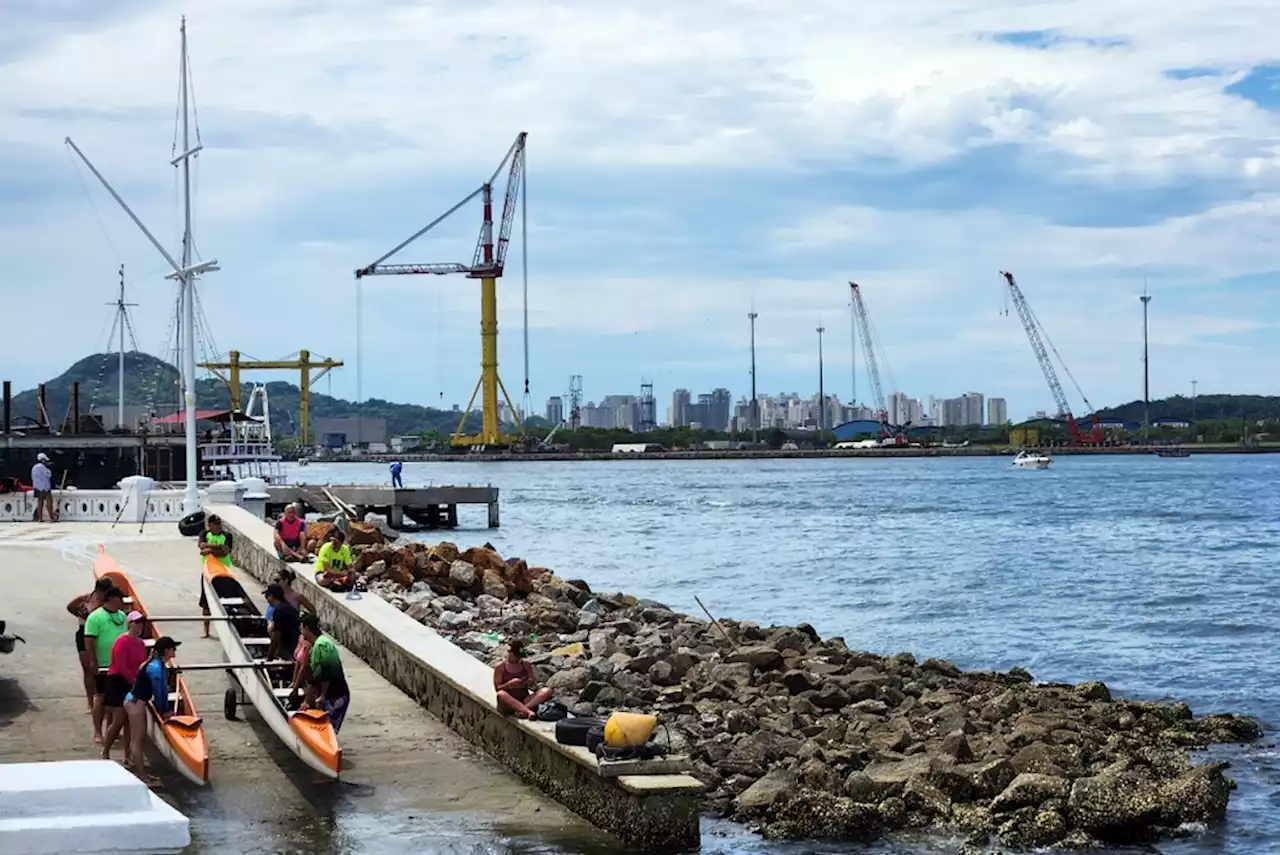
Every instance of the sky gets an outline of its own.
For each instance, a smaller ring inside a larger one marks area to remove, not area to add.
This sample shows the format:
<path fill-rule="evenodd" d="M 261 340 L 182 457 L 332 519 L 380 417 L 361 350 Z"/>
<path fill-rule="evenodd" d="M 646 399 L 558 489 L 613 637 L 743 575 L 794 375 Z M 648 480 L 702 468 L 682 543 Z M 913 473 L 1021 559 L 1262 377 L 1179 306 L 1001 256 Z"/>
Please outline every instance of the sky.
<path fill-rule="evenodd" d="M 883 389 L 925 398 L 977 391 L 1007 398 L 1013 419 L 1055 406 L 998 271 L 1010 270 L 1084 395 L 1058 369 L 1075 413 L 1142 397 L 1142 291 L 1150 292 L 1150 394 L 1279 393 L 1280 47 L 1280 5 L 1266 0 L 1186 0 L 1175 8 L 1152 0 L 911 0 L 887 5 L 812 0 L 794 7 L 754 0 L 558 0 L 310 0 L 230 0 L 193 7 L 157 0 L 52 0 L 0 6 L 0 297 L 11 321 L 0 345 L 0 374 L 26 389 L 106 344 L 121 264 L 139 348 L 162 355 L 171 350 L 174 288 L 168 264 L 63 141 L 69 136 L 175 257 L 183 230 L 177 116 L 180 18 L 187 10 L 193 90 L 193 215 L 196 255 L 221 267 L 199 280 L 202 361 L 236 348 L 247 358 L 280 359 L 302 348 L 346 362 L 317 391 L 447 407 L 465 403 L 480 373 L 479 283 L 459 276 L 366 277 L 358 290 L 353 274 L 467 196 L 494 172 L 518 132 L 527 130 L 527 244 L 517 214 L 505 274 L 498 284 L 500 377 L 518 405 L 526 377 L 535 411 L 579 373 L 587 401 L 652 384 L 662 412 L 674 389 L 750 391 L 750 312 L 754 310 L 758 386 L 762 392 L 817 392 L 819 325 L 828 392 L 872 404 L 861 351 L 854 365 L 848 281 L 857 281 L 882 346 Z M 470 262 L 480 227 L 480 205 L 472 202 L 390 262 Z M 527 250 L 528 369 L 525 373 L 523 259 Z M 297 379 L 264 371 L 247 379 Z"/>

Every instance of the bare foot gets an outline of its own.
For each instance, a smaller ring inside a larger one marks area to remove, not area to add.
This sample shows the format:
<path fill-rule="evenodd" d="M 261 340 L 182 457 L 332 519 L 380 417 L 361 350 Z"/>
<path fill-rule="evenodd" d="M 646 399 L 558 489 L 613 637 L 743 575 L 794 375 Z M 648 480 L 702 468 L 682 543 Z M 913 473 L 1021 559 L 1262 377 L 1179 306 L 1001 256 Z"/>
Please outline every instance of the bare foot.
<path fill-rule="evenodd" d="M 94 745 L 102 745 L 106 742 L 103 737 L 100 733 L 95 733 L 93 740 Z"/>
<path fill-rule="evenodd" d="M 110 754 L 109 749 L 104 746 L 101 756 L 101 759 L 106 760 L 110 760 Z"/>

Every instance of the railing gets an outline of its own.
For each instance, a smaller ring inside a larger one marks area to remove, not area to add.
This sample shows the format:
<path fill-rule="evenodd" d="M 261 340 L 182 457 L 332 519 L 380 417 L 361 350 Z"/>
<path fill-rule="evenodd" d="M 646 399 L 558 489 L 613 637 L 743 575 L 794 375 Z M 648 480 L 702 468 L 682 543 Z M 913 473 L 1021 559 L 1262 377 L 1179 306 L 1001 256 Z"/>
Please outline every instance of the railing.
<path fill-rule="evenodd" d="M 70 522 L 102 522 L 179 521 L 183 516 L 183 493 L 177 490 L 155 489 L 145 494 L 145 499 L 141 503 L 134 499 L 134 494 L 118 490 L 53 490 L 53 504 L 60 520 Z M 33 493 L 0 493 L 0 522 L 20 522 L 33 520 L 36 508 L 36 500 Z"/>
<path fill-rule="evenodd" d="M 280 458 L 271 444 L 264 442 L 218 442 L 200 445 L 201 458 L 206 462 L 213 462 L 221 460 L 241 460 L 249 458 L 267 460 L 279 460 Z"/>

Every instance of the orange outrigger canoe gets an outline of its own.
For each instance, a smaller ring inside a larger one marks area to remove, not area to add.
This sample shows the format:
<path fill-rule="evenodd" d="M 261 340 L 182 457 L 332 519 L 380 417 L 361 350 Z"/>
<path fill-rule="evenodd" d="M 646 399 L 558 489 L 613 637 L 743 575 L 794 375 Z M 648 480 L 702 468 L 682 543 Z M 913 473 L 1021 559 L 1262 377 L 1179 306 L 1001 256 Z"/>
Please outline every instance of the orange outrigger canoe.
<path fill-rule="evenodd" d="M 160 753 L 186 778 L 196 784 L 203 785 L 208 783 L 209 759 L 208 747 L 200 716 L 196 712 L 190 692 L 181 674 L 171 672 L 169 676 L 170 690 L 169 698 L 172 715 L 165 720 L 149 705 L 150 712 L 148 734 Z M 99 543 L 94 567 L 95 577 L 109 577 L 115 586 L 124 592 L 128 609 L 147 613 L 128 577 Z M 154 623 L 147 622 L 147 637 L 151 643 L 162 634 Z"/>
<path fill-rule="evenodd" d="M 292 665 L 266 665 L 249 669 L 227 669 L 231 679 L 272 730 L 292 752 L 311 768 L 330 778 L 337 779 L 341 771 L 342 751 L 328 714 L 316 709 L 290 711 L 287 706 L 293 670 Z M 228 662 L 243 665 L 264 661 L 271 641 L 266 636 L 264 619 L 235 576 L 215 557 L 206 555 L 202 582 L 212 616 L 223 618 L 213 623 Z M 236 687 L 227 690 L 224 711 L 230 720 L 240 702 Z M 292 660 L 295 651 L 286 651 L 282 656 Z"/>

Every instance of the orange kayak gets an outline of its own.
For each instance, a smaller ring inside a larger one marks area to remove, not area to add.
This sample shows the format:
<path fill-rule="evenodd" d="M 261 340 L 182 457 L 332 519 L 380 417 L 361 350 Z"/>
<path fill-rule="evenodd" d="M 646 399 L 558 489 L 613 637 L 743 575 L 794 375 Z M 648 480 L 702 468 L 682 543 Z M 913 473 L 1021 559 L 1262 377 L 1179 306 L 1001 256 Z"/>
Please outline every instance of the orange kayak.
<path fill-rule="evenodd" d="M 182 675 L 171 672 L 169 676 L 170 688 L 169 702 L 173 715 L 163 720 L 151 705 L 148 735 L 157 748 L 182 775 L 194 783 L 204 785 L 208 783 L 209 753 L 201 718 L 197 713 L 189 690 Z M 99 544 L 94 567 L 95 576 L 108 578 L 125 593 L 127 609 L 148 613 L 130 580 L 117 563 L 106 551 L 103 545 Z M 148 622 L 146 636 L 150 642 L 163 634 L 154 623 Z"/>
<path fill-rule="evenodd" d="M 288 706 L 293 670 L 292 665 L 270 665 L 251 669 L 228 669 L 228 673 L 263 719 L 284 744 L 309 767 L 330 778 L 338 778 L 341 770 L 342 751 L 328 714 L 316 709 L 291 711 Z M 229 663 L 247 664 L 265 661 L 270 642 L 265 630 L 265 620 L 236 577 L 215 557 L 206 555 L 203 578 L 204 590 L 212 616 L 226 618 L 213 624 Z M 235 689 L 228 689 L 225 708 L 228 718 L 232 718 L 239 701 Z M 281 658 L 293 659 L 294 651 L 287 651 Z"/>

